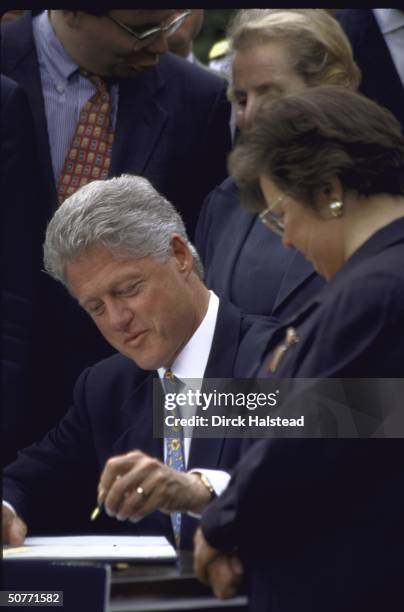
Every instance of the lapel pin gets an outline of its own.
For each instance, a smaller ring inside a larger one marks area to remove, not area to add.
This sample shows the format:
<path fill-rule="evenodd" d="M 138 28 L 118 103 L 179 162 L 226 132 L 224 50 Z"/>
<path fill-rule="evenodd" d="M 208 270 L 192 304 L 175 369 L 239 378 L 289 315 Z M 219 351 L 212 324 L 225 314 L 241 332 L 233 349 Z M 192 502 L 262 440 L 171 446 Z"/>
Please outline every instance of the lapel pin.
<path fill-rule="evenodd" d="M 275 372 L 283 356 L 288 349 L 290 347 L 298 343 L 300 339 L 296 329 L 293 327 L 287 327 L 286 334 L 284 340 L 275 348 L 273 352 L 267 368 L 268 371 Z"/>

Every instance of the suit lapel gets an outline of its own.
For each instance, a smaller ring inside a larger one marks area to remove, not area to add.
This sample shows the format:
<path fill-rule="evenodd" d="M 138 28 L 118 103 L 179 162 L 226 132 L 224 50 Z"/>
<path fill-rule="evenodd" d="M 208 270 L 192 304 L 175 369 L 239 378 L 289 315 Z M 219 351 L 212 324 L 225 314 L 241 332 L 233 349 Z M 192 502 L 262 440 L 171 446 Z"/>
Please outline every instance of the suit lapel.
<path fill-rule="evenodd" d="M 239 344 L 241 323 L 241 314 L 238 309 L 228 302 L 220 300 L 218 315 L 211 349 L 205 372 L 205 378 L 232 378 Z"/>
<path fill-rule="evenodd" d="M 159 91 L 164 89 L 165 82 L 160 71 L 156 68 L 149 70 L 133 79 L 127 79 L 122 81 L 119 86 L 119 98 L 117 118 L 110 172 L 110 176 L 119 174 L 123 171 L 135 174 L 143 174 L 156 146 L 161 141 L 160 136 L 168 117 L 168 112 L 157 100 Z"/>
<path fill-rule="evenodd" d="M 231 296 L 231 287 L 234 268 L 237 262 L 241 250 L 255 222 L 255 216 L 240 206 L 234 208 L 235 216 L 227 220 L 228 226 L 225 235 L 227 256 L 222 261 L 219 269 L 222 278 L 223 294 Z"/>
<path fill-rule="evenodd" d="M 241 319 L 241 315 L 237 309 L 232 305 L 221 300 L 220 302 L 218 316 L 211 350 L 205 372 L 204 379 L 209 378 L 232 378 L 234 370 L 234 366 L 238 350 L 240 335 Z M 203 467 L 207 469 L 218 469 L 219 467 L 222 450 L 225 440 L 224 438 L 216 438 L 212 439 L 202 438 L 195 438 L 192 441 L 188 465 L 188 469 Z M 219 390 L 219 381 L 215 388 Z M 202 392 L 205 387 L 205 381 L 202 388 Z"/>
<path fill-rule="evenodd" d="M 398 111 L 404 103 L 404 90 L 399 76 L 396 69 L 388 48 L 371 10 L 368 10 L 369 22 L 369 37 L 371 44 L 366 44 L 367 66 L 380 65 L 384 67 L 380 74 L 380 79 L 377 83 L 377 89 L 383 92 L 389 92 L 389 96 L 394 104 L 394 99 L 398 104 Z M 401 105 L 399 102 L 401 99 Z"/>
<path fill-rule="evenodd" d="M 138 449 L 151 456 L 156 457 L 163 462 L 163 440 L 158 438 L 153 438 L 153 380 L 157 373 L 155 372 L 145 372 L 145 378 L 141 381 L 136 389 L 120 408 L 121 418 L 123 425 L 123 434 L 112 444 L 113 454 L 124 454 L 134 449 Z"/>

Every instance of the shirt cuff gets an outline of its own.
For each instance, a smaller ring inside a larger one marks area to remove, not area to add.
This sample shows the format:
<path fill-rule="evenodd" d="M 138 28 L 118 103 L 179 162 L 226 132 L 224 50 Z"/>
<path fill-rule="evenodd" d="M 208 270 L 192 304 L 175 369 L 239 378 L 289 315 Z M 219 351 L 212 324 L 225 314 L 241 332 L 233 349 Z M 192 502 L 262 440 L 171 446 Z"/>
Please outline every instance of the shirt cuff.
<path fill-rule="evenodd" d="M 227 487 L 231 477 L 227 472 L 219 470 L 215 470 L 202 468 L 194 468 L 190 470 L 189 469 L 189 473 L 198 472 L 203 473 L 207 477 L 213 488 L 216 496 L 219 496 Z M 191 512 L 187 512 L 190 516 L 198 519 L 201 517 L 201 514 L 196 514 Z"/>
<path fill-rule="evenodd" d="M 17 516 L 17 512 L 15 510 L 13 506 L 6 501 L 3 500 L 2 502 L 3 506 L 7 507 L 15 516 Z"/>

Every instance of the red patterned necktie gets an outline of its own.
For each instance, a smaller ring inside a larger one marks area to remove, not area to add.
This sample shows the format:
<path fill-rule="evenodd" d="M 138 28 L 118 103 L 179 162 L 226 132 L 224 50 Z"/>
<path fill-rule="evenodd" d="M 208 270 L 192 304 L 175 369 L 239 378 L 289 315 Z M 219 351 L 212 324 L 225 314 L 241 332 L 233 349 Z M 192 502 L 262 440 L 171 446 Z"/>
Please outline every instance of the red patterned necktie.
<path fill-rule="evenodd" d="M 81 187 L 93 180 L 102 180 L 107 178 L 110 164 L 114 134 L 111 123 L 111 96 L 105 83 L 99 76 L 84 74 L 97 88 L 96 92 L 84 105 L 80 113 L 80 117 L 59 179 L 56 186 L 59 204 Z"/>

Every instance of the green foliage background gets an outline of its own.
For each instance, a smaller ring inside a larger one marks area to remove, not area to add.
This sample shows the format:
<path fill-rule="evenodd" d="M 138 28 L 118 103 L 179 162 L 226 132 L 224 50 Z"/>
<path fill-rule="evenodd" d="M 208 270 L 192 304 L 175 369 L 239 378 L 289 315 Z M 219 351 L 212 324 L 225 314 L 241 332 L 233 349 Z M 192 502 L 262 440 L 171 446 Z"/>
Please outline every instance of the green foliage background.
<path fill-rule="evenodd" d="M 197 57 L 204 63 L 208 63 L 208 54 L 213 44 L 223 38 L 227 24 L 232 15 L 238 10 L 236 9 L 206 9 L 205 12 L 204 25 L 198 37 L 194 42 L 194 51 Z"/>
<path fill-rule="evenodd" d="M 204 25 L 199 36 L 194 42 L 194 51 L 199 60 L 204 63 L 208 63 L 208 55 L 210 50 L 214 43 L 224 38 L 226 27 L 230 19 L 239 9 L 205 9 Z M 335 9 L 325 9 L 332 14 L 337 10 Z"/>

